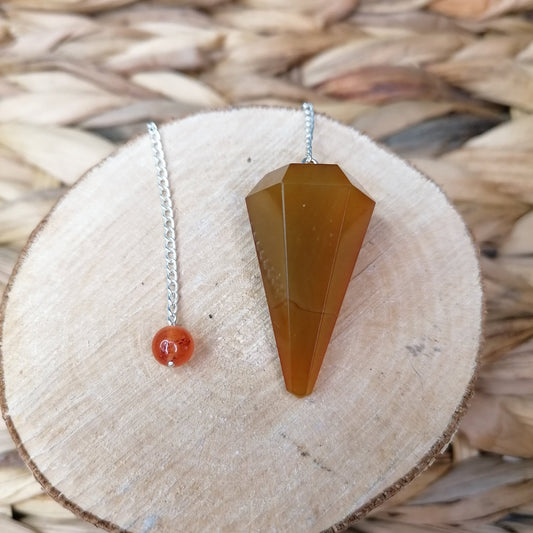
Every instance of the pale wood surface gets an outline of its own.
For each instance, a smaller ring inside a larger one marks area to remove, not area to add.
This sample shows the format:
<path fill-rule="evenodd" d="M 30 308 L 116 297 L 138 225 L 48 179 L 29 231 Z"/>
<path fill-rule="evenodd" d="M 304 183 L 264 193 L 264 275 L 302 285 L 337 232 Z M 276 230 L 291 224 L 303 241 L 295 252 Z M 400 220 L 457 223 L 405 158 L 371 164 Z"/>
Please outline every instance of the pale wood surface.
<path fill-rule="evenodd" d="M 465 226 L 439 189 L 414 169 L 353 130 L 324 117 L 317 117 L 313 155 L 322 163 L 337 163 L 376 199 L 376 210 L 313 395 L 298 400 L 284 389 L 243 198 L 266 172 L 303 157 L 303 115 L 293 110 L 255 108 L 201 114 L 163 126 L 162 133 L 176 206 L 181 290 L 179 321 L 193 332 L 197 345 L 196 355 L 187 366 L 172 371 L 154 362 L 150 352 L 151 336 L 166 322 L 162 225 L 150 146 L 146 135 L 133 141 L 92 171 L 67 194 L 33 236 L 14 275 L 3 306 L 2 366 L 4 415 L 26 461 L 52 495 L 71 509 L 104 527 L 135 532 L 215 531 L 318 531 L 347 520 L 357 511 L 365 512 L 416 474 L 450 439 L 468 397 L 475 370 L 481 328 L 482 298 L 476 254 Z"/>

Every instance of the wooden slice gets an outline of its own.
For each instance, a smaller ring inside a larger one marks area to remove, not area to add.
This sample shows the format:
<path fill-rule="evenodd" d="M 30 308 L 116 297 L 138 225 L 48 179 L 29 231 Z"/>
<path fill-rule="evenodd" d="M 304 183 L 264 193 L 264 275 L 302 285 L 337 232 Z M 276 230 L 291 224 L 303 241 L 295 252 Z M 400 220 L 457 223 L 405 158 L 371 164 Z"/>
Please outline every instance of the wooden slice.
<path fill-rule="evenodd" d="M 253 108 L 200 114 L 161 127 L 176 209 L 180 288 L 178 322 L 193 332 L 197 350 L 189 364 L 172 370 L 156 363 L 150 349 L 152 336 L 166 322 L 162 221 L 151 149 L 147 135 L 132 141 L 78 182 L 33 234 L 17 266 L 3 301 L 2 360 L 2 412 L 22 455 L 46 490 L 58 501 L 104 529 L 137 532 L 216 531 L 338 531 L 389 497 L 429 464 L 450 439 L 471 393 L 481 329 L 482 299 L 477 255 L 466 227 L 438 187 L 413 168 L 353 130 L 321 115 L 316 120 L 314 155 L 322 163 L 337 163 L 378 202 L 313 395 L 300 399 L 285 391 L 245 206 L 245 196 L 265 173 L 304 157 L 302 111 Z"/>

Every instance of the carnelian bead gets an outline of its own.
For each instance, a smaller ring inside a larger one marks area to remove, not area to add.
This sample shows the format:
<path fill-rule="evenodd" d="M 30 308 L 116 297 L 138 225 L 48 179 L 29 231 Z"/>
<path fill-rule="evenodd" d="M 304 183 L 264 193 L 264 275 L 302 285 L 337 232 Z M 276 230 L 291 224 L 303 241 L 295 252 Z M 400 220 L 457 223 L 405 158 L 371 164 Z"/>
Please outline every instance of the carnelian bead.
<path fill-rule="evenodd" d="M 180 326 L 165 326 L 158 331 L 155 335 L 152 342 L 152 348 L 153 354 L 156 360 L 163 365 L 172 367 L 182 365 L 190 359 L 194 350 L 194 342 L 190 333 L 184 328 Z"/>

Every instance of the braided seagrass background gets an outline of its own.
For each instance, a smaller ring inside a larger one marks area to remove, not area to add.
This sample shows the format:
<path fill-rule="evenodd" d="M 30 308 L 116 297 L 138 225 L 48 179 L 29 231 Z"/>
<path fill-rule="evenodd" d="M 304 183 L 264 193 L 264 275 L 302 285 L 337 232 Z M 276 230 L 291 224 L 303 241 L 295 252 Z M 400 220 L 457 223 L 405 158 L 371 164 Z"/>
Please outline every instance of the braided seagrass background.
<path fill-rule="evenodd" d="M 126 140 L 143 131 L 146 119 L 167 120 L 210 107 L 246 104 L 297 106 L 304 100 L 312 101 L 317 109 L 367 133 L 407 159 L 431 177 L 446 191 L 466 220 L 480 247 L 487 303 L 486 338 L 475 398 L 451 445 L 428 471 L 351 530 L 363 532 L 533 532 L 533 125 L 533 0 L 242 0 L 238 2 L 215 0 L 172 0 L 157 2 L 125 0 L 10 0 L 0 6 L 0 281 L 4 287 L 19 252 L 34 226 L 77 178 Z M 4 426 L 0 428 L 0 532 L 96 532 L 96 528 L 79 520 L 46 496 L 22 463 Z"/>

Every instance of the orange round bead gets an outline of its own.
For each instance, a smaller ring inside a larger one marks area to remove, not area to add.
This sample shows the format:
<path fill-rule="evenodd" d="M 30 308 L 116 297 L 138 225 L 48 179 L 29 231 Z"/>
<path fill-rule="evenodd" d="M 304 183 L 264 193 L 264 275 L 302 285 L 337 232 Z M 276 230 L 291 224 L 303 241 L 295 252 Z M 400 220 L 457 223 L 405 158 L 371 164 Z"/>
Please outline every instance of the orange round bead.
<path fill-rule="evenodd" d="M 182 365 L 190 359 L 194 350 L 194 342 L 190 333 L 184 328 L 180 326 L 166 326 L 159 330 L 155 335 L 152 342 L 152 348 L 153 354 L 156 360 L 163 365 L 172 367 Z"/>

